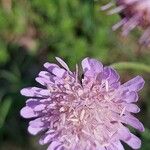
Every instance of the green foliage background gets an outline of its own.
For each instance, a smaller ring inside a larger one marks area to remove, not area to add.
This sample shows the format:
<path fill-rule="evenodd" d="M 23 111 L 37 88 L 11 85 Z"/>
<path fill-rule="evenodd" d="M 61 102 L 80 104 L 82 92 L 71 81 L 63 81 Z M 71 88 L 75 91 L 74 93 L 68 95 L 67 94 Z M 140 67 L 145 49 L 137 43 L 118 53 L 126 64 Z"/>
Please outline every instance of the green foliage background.
<path fill-rule="evenodd" d="M 150 146 L 150 92 L 149 84 L 150 80 L 150 49 L 146 48 L 140 49 L 137 41 L 142 32 L 138 30 L 133 31 L 128 38 L 123 38 L 118 30 L 116 33 L 111 30 L 111 26 L 120 20 L 118 15 L 108 16 L 106 12 L 100 11 L 100 7 L 107 2 L 104 0 L 100 1 L 86 0 L 7 0 L 1 0 L 0 5 L 0 150 L 41 150 L 46 148 L 38 145 L 38 137 L 33 137 L 27 133 L 27 129 L 28 121 L 27 121 L 20 117 L 19 111 L 23 106 L 25 102 L 25 98 L 20 95 L 20 89 L 27 86 L 36 86 L 37 84 L 34 79 L 38 73 L 42 68 L 43 63 L 47 61 L 54 62 L 55 56 L 63 58 L 69 65 L 73 69 L 76 63 L 80 64 L 80 61 L 85 57 L 91 57 L 99 59 L 106 65 L 113 65 L 120 73 L 122 82 L 126 81 L 131 78 L 139 74 L 143 76 L 146 82 L 144 90 L 140 94 L 140 99 L 138 104 L 142 110 L 138 116 L 145 126 L 146 130 L 143 134 L 133 130 L 133 132 L 143 140 L 142 150 L 149 150 Z M 126 149 L 129 149 L 126 145 Z"/>

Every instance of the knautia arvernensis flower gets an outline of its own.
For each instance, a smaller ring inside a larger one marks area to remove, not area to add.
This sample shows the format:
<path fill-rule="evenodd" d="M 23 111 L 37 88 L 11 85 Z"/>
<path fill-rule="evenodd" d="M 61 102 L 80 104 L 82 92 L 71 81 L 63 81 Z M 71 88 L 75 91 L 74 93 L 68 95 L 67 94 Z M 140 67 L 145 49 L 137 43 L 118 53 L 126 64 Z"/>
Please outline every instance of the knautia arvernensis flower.
<path fill-rule="evenodd" d="M 119 13 L 122 18 L 122 20 L 113 26 L 113 30 L 115 30 L 120 27 L 122 27 L 122 33 L 124 36 L 128 35 L 128 33 L 136 27 L 141 27 L 144 31 L 144 32 L 139 41 L 140 43 L 141 44 L 145 46 L 150 46 L 150 0 L 115 0 L 117 5 L 117 7 L 110 10 L 109 9 L 109 14 L 118 13 Z M 111 8 L 113 5 L 113 4 L 112 2 L 102 7 L 103 11 L 104 10 Z"/>
<path fill-rule="evenodd" d="M 65 62 L 59 58 L 56 58 L 62 67 L 48 62 L 43 65 L 47 71 L 41 71 L 36 79 L 44 88 L 34 87 L 25 88 L 21 90 L 21 94 L 29 98 L 26 102 L 26 106 L 21 111 L 21 115 L 25 118 L 32 118 L 33 120 L 29 122 L 28 130 L 31 134 L 35 135 L 41 132 L 44 134 L 39 141 L 40 144 L 49 144 L 48 150 L 124 150 L 124 149 L 120 141 L 127 143 L 131 148 L 136 149 L 140 148 L 141 144 L 140 139 L 130 132 L 126 125 L 129 125 L 140 131 L 144 131 L 144 127 L 140 121 L 131 114 L 134 113 L 138 113 L 140 110 L 138 106 L 134 104 L 138 100 L 138 96 L 137 92 L 143 88 L 144 82 L 142 77 L 138 76 L 123 84 L 120 83 L 118 74 L 112 67 L 103 67 L 102 63 L 94 59 L 86 58 L 82 61 L 83 72 L 82 77 L 79 77 L 78 65 L 76 67 L 76 71 L 72 73 Z"/>

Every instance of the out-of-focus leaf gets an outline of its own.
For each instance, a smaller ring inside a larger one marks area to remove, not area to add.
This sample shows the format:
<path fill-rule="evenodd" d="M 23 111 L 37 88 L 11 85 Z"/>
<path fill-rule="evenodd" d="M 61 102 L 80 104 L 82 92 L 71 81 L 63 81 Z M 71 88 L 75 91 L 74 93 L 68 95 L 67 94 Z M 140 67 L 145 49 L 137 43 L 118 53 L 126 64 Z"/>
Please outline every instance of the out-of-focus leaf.
<path fill-rule="evenodd" d="M 142 133 L 142 137 L 145 139 L 150 141 L 150 129 L 146 128 L 145 130 L 146 131 Z"/>
<path fill-rule="evenodd" d="M 150 146 L 150 129 L 146 128 L 145 130 L 146 131 L 142 133 L 142 137 L 143 141 L 142 139 L 142 145 L 141 150 L 149 150 Z"/>
<path fill-rule="evenodd" d="M 13 73 L 9 71 L 3 70 L 1 70 L 0 73 L 0 77 L 5 79 L 12 83 L 16 83 L 19 79 L 18 76 L 17 76 Z"/>
<path fill-rule="evenodd" d="M 9 59 L 9 54 L 4 43 L 0 42 L 0 64 L 2 64 L 6 63 Z"/>
<path fill-rule="evenodd" d="M 5 121 L 10 108 L 12 103 L 12 99 L 9 97 L 5 99 L 0 103 L 0 128 L 3 126 Z"/>

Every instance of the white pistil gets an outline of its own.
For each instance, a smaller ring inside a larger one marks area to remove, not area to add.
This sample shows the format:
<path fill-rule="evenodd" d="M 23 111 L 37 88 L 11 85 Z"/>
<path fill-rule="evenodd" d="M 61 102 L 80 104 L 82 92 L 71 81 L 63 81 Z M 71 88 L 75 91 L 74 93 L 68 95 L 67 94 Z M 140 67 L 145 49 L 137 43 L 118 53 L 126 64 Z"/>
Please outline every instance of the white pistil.
<path fill-rule="evenodd" d="M 125 7 L 123 6 L 118 6 L 118 7 L 109 11 L 108 12 L 109 16 L 110 15 L 121 12 L 124 8 L 125 10 Z"/>
<path fill-rule="evenodd" d="M 116 30 L 124 24 L 126 24 L 124 23 L 128 20 L 126 19 L 127 18 L 123 19 L 117 23 L 118 24 L 113 25 L 112 30 L 115 31 Z"/>
<path fill-rule="evenodd" d="M 76 134 L 75 136 L 75 141 L 78 142 L 79 140 L 78 136 Z"/>
<path fill-rule="evenodd" d="M 65 110 L 64 106 L 63 108 L 62 106 L 59 110 L 60 112 L 64 112 Z"/>
<path fill-rule="evenodd" d="M 54 91 L 53 87 L 49 86 L 48 89 L 50 92 L 54 92 Z"/>
<path fill-rule="evenodd" d="M 69 67 L 68 66 L 61 58 L 57 57 L 55 57 L 58 62 L 68 71 L 70 71 Z"/>
<path fill-rule="evenodd" d="M 69 84 L 65 84 L 64 87 L 69 90 L 70 90 L 70 85 Z"/>
<path fill-rule="evenodd" d="M 70 80 L 70 78 L 68 74 L 64 79 L 64 84 L 68 84 Z"/>
<path fill-rule="evenodd" d="M 52 102 L 54 103 L 49 104 L 48 107 L 49 109 L 53 108 L 51 109 L 55 108 L 56 104 L 57 103 Z"/>
<path fill-rule="evenodd" d="M 101 11 L 102 9 L 103 11 L 108 9 L 113 6 L 113 3 L 111 2 L 101 7 Z"/>
<path fill-rule="evenodd" d="M 103 147 L 107 147 L 111 144 L 107 143 L 103 143 L 102 145 Z"/>
<path fill-rule="evenodd" d="M 66 119 L 66 114 L 63 113 L 62 116 L 62 123 L 64 126 Z"/>
<path fill-rule="evenodd" d="M 83 95 L 84 91 L 83 93 L 83 90 L 78 90 L 77 92 L 79 96 Z"/>
<path fill-rule="evenodd" d="M 73 114 L 76 118 L 77 117 L 77 113 L 74 111 L 73 110 Z"/>
<path fill-rule="evenodd" d="M 75 118 L 70 118 L 72 119 L 68 119 L 68 121 L 76 122 L 80 121 L 79 120 Z"/>
<path fill-rule="evenodd" d="M 91 136 L 89 133 L 82 129 L 82 132 L 85 134 L 89 136 Z"/>
<path fill-rule="evenodd" d="M 84 108 L 81 112 L 80 117 L 81 122 L 82 121 L 85 115 L 85 111 Z"/>
<path fill-rule="evenodd" d="M 123 115 L 126 109 L 126 108 L 125 106 L 122 110 L 121 115 L 120 113 L 120 117 Z"/>
<path fill-rule="evenodd" d="M 104 95 L 104 99 L 107 101 L 110 101 L 111 100 L 109 95 Z"/>
<path fill-rule="evenodd" d="M 79 70 L 78 72 L 79 68 L 78 70 L 78 65 L 76 63 L 76 84 L 78 81 L 78 74 Z"/>
<path fill-rule="evenodd" d="M 108 81 L 106 79 L 105 82 L 106 92 L 108 92 L 109 88 Z"/>

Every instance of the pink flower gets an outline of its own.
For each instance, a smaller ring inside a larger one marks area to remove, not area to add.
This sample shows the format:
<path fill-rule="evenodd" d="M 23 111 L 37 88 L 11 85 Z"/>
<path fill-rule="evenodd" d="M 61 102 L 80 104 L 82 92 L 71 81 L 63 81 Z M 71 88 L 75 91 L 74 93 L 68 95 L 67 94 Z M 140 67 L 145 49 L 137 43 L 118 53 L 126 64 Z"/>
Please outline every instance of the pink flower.
<path fill-rule="evenodd" d="M 21 94 L 29 98 L 26 102 L 26 106 L 22 108 L 21 115 L 25 118 L 32 118 L 33 120 L 29 122 L 28 130 L 31 134 L 35 135 L 43 131 L 43 135 L 38 143 L 43 144 L 49 144 L 48 150 L 124 150 L 124 149 L 120 141 L 124 142 L 134 149 L 140 148 L 141 144 L 140 139 L 130 132 L 128 128 L 124 125 L 129 125 L 140 131 L 144 131 L 144 127 L 140 121 L 131 114 L 134 113 L 138 113 L 140 110 L 138 106 L 134 104 L 138 100 L 138 96 L 137 92 L 142 89 L 144 85 L 144 81 L 142 77 L 138 76 L 123 84 L 120 85 L 119 76 L 113 68 L 109 67 L 103 67 L 102 63 L 94 59 L 86 58 L 82 61 L 83 77 L 79 77 L 78 66 L 76 66 L 76 71 L 72 73 L 65 62 L 59 58 L 56 58 L 58 62 L 63 66 L 61 67 L 51 63 L 45 63 L 44 66 L 47 71 L 41 71 L 36 79 L 36 81 L 43 85 L 43 88 L 33 87 L 21 89 Z"/>
<path fill-rule="evenodd" d="M 141 45 L 149 46 L 150 44 L 150 0 L 116 0 L 117 7 L 111 10 L 109 10 L 109 14 L 118 13 L 121 15 L 122 19 L 122 20 L 113 26 L 113 30 L 115 30 L 120 27 L 122 27 L 122 33 L 124 36 L 128 35 L 128 33 L 136 27 L 142 27 L 140 28 L 144 29 L 144 33 L 141 37 L 139 41 Z M 114 5 L 111 3 L 110 3 L 105 6 L 102 7 L 103 10 L 108 9 Z"/>

